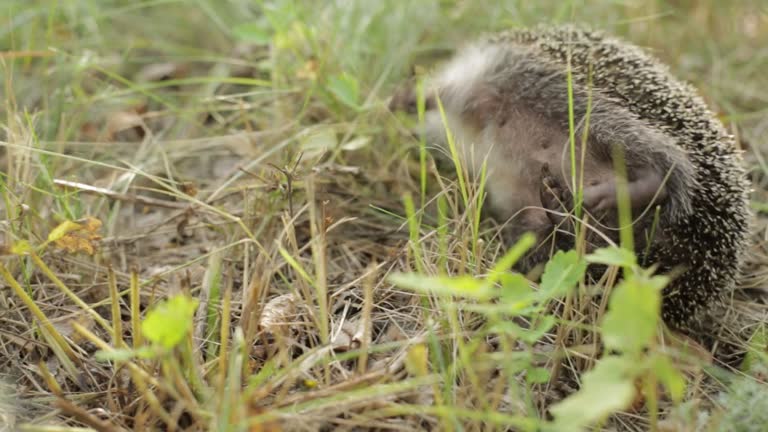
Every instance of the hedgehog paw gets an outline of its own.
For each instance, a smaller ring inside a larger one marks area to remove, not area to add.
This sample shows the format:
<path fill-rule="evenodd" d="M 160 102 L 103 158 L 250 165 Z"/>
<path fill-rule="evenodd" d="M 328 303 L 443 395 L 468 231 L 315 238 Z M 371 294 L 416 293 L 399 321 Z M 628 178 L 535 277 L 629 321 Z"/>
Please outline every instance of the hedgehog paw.
<path fill-rule="evenodd" d="M 541 169 L 541 176 L 540 199 L 543 207 L 546 211 L 547 216 L 553 225 L 559 225 L 563 223 L 568 216 L 563 214 L 569 209 L 572 198 L 567 188 L 562 184 L 560 180 L 551 173 L 548 164 L 544 163 Z"/>
<path fill-rule="evenodd" d="M 616 195 L 616 188 L 614 182 L 605 182 L 590 186 L 583 187 L 583 207 L 592 212 L 605 212 L 613 209 L 617 206 Z"/>

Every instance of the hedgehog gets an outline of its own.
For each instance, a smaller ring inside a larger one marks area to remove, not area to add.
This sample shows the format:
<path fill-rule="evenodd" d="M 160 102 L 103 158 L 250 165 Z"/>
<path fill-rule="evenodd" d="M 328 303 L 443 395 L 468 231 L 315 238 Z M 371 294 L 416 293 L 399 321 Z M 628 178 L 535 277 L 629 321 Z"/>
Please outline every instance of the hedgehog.
<path fill-rule="evenodd" d="M 676 79 L 662 62 L 639 47 L 605 32 L 574 26 L 512 30 L 487 36 L 465 47 L 426 79 L 426 118 L 424 132 L 430 142 L 446 148 L 444 124 L 452 131 L 461 159 L 471 173 L 487 168 L 486 205 L 492 218 L 504 222 L 505 237 L 512 242 L 526 232 L 536 233 L 540 246 L 522 261 L 521 270 L 546 261 L 553 249 L 570 249 L 575 243 L 569 212 L 574 205 L 573 173 L 582 187 L 583 210 L 603 230 L 589 239 L 595 248 L 617 239 L 617 173 L 614 155 L 621 153 L 633 217 L 636 251 L 641 263 L 657 265 L 657 272 L 680 271 L 663 293 L 662 318 L 668 326 L 690 336 L 710 332 L 712 319 L 725 305 L 740 270 L 751 222 L 748 200 L 749 186 L 741 154 L 733 138 L 691 85 Z M 389 106 L 394 110 L 414 111 L 416 98 L 411 84 L 396 91 Z M 570 119 L 573 124 L 578 171 L 570 172 Z M 573 99 L 569 106 L 569 79 Z M 442 104 L 445 122 L 437 107 Z"/>

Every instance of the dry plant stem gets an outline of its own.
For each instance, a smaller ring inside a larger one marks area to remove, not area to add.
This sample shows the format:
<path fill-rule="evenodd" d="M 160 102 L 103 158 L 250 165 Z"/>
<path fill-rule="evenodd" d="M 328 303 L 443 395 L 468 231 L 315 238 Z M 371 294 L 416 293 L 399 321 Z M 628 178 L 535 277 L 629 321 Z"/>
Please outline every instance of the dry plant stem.
<path fill-rule="evenodd" d="M 464 339 L 460 317 L 460 308 L 456 306 L 459 303 L 452 303 L 450 309 L 448 316 L 453 333 L 454 345 L 454 356 L 453 363 L 459 363 L 463 365 L 469 381 L 474 388 L 482 388 L 482 384 L 479 379 L 476 372 L 473 367 L 471 360 L 468 356 L 469 349 Z M 488 401 L 483 392 L 478 392 L 477 397 L 482 407 L 488 407 Z M 458 302 L 458 299 L 455 299 L 454 301 Z"/>
<path fill-rule="evenodd" d="M 55 55 L 55 52 L 51 51 L 31 50 L 14 50 L 12 51 L 4 51 L 0 52 L 0 58 L 5 59 L 33 58 L 51 57 Z"/>
<path fill-rule="evenodd" d="M 243 418 L 243 411 L 249 401 L 243 395 L 243 377 L 248 375 L 241 374 L 245 369 L 244 359 L 247 355 L 243 331 L 240 327 L 235 327 L 232 338 L 232 351 L 229 357 L 228 370 L 229 374 L 226 376 L 226 380 L 222 385 L 222 396 L 220 400 L 220 408 L 219 412 L 222 418 L 229 419 L 236 418 L 238 419 Z"/>
<path fill-rule="evenodd" d="M 121 432 L 126 430 L 108 422 L 96 418 L 84 409 L 72 403 L 64 397 L 62 390 L 48 369 L 45 363 L 41 361 L 38 364 L 38 370 L 51 391 L 56 397 L 53 404 L 59 408 L 63 413 L 72 417 L 76 420 L 94 429 L 99 432 Z"/>
<path fill-rule="evenodd" d="M 62 412 L 72 417 L 78 421 L 94 429 L 98 432 L 124 432 L 126 430 L 108 422 L 108 421 L 98 419 L 82 408 L 74 404 L 68 400 L 62 397 L 55 399 L 54 403 Z"/>
<path fill-rule="evenodd" d="M 201 345 L 199 350 L 193 350 L 194 361 L 202 365 L 204 359 L 216 357 L 215 349 L 216 337 L 213 327 L 216 321 L 216 306 L 219 302 L 221 282 L 223 278 L 222 273 L 222 253 L 216 253 L 210 255 L 206 264 L 206 269 L 204 273 L 202 286 L 197 297 L 199 301 L 196 316 L 199 317 L 193 324 L 192 339 L 201 341 Z"/>
<path fill-rule="evenodd" d="M 164 208 L 186 210 L 193 206 L 188 203 L 163 200 L 137 195 L 131 195 L 115 192 L 108 189 L 60 179 L 54 179 L 53 183 L 59 186 L 73 188 L 85 192 L 99 194 L 117 200 L 126 202 L 137 203 L 145 205 Z"/>
<path fill-rule="evenodd" d="M 261 317 L 262 307 L 266 302 L 268 280 L 272 273 L 265 270 L 272 260 L 267 258 L 268 253 L 262 253 L 257 255 L 251 274 L 250 281 L 245 287 L 245 303 L 242 310 L 239 326 L 243 330 L 246 343 L 251 345 L 256 337 L 257 325 Z"/>
<path fill-rule="evenodd" d="M 315 273 L 315 293 L 318 307 L 320 338 L 323 345 L 328 344 L 330 340 L 329 325 L 327 276 L 326 249 L 324 207 L 318 215 L 314 178 L 312 177 L 307 180 L 307 198 L 309 202 L 310 231 L 312 239 L 311 244 L 312 254 L 314 262 Z M 326 378 L 330 379 L 328 369 L 326 371 Z"/>
<path fill-rule="evenodd" d="M 111 306 L 113 329 L 113 343 L 116 348 L 123 348 L 126 346 L 123 339 L 122 320 L 120 309 L 120 299 L 118 293 L 116 277 L 115 273 L 111 265 L 108 268 L 108 283 L 111 302 Z"/>
<path fill-rule="evenodd" d="M 159 381 L 145 370 L 131 361 L 124 362 L 128 368 L 135 384 L 140 388 L 150 407 L 160 418 L 167 423 L 172 422 L 170 415 L 161 405 L 155 396 L 153 391 L 149 390 L 148 385 L 159 388 L 177 400 L 181 399 L 177 392 L 163 381 Z M 102 350 L 109 353 L 114 352 L 114 349 L 87 329 L 75 321 L 72 325 L 75 331 Z"/>
<path fill-rule="evenodd" d="M 143 345 L 143 339 L 141 331 L 140 318 L 140 288 L 138 272 L 137 268 L 132 268 L 130 275 L 130 288 L 129 286 L 131 309 L 131 324 L 133 348 L 136 349 Z"/>
<path fill-rule="evenodd" d="M 66 357 L 61 359 L 64 364 L 72 364 L 69 362 L 81 362 L 78 357 L 64 338 L 53 326 L 48 318 L 35 302 L 19 284 L 2 263 L 0 263 L 0 274 L 8 284 L 30 310 L 37 319 L 42 328 L 51 339 L 51 345 L 58 347 Z M 73 367 L 70 371 L 73 377 L 78 376 Z"/>
<path fill-rule="evenodd" d="M 366 276 L 363 281 L 363 288 L 364 294 L 362 315 L 364 332 L 360 347 L 361 353 L 358 362 L 358 373 L 362 374 L 367 370 L 368 362 L 368 351 L 371 340 L 372 332 L 372 316 L 374 283 L 376 279 L 378 266 L 375 262 L 371 262 L 368 267 Z"/>
<path fill-rule="evenodd" d="M 165 410 L 155 394 L 155 390 L 150 388 L 146 381 L 153 381 L 154 379 L 146 374 L 144 371 L 134 365 L 134 367 L 129 366 L 130 373 L 133 381 L 139 390 L 139 394 L 143 395 L 143 399 L 148 406 L 150 410 L 164 422 L 169 425 L 173 425 L 173 420 L 170 414 Z"/>
<path fill-rule="evenodd" d="M 562 316 L 562 322 L 557 331 L 554 346 L 565 350 L 565 339 L 570 330 L 567 325 L 568 317 L 571 315 L 573 298 L 573 292 L 569 291 L 566 295 L 565 303 Z M 550 385 L 558 381 L 562 366 L 561 360 L 555 360 L 550 377 Z"/>
<path fill-rule="evenodd" d="M 63 397 L 63 392 L 61 387 L 50 372 L 45 362 L 39 360 L 38 365 L 38 371 L 43 378 L 46 384 L 53 394 L 57 397 Z"/>
<path fill-rule="evenodd" d="M 488 409 L 492 411 L 497 411 L 500 404 L 505 394 L 504 389 L 508 382 L 506 379 L 504 369 L 502 368 L 498 368 L 498 374 L 496 378 L 493 386 L 493 390 L 490 395 L 490 400 L 488 405 Z"/>
<path fill-rule="evenodd" d="M 90 306 L 83 301 L 73 292 L 69 288 L 44 262 L 37 254 L 31 252 L 30 257 L 37 266 L 62 292 L 84 311 L 91 315 L 97 323 L 102 326 L 102 328 L 112 335 L 113 329 L 109 322 L 102 317 Z"/>
<path fill-rule="evenodd" d="M 653 432 L 658 432 L 658 422 L 659 410 L 657 396 L 658 396 L 657 391 L 658 381 L 654 372 L 653 371 L 649 371 L 648 375 L 643 378 L 643 390 L 645 394 L 645 398 L 648 407 L 650 424 L 650 430 Z"/>
<path fill-rule="evenodd" d="M 227 365 L 229 361 L 229 344 L 230 334 L 231 312 L 231 307 L 232 285 L 228 284 L 225 291 L 222 306 L 222 317 L 220 329 L 220 340 L 221 342 L 218 359 L 218 378 L 219 394 L 223 396 L 224 394 L 226 381 Z"/>
<path fill-rule="evenodd" d="M 303 153 L 300 153 L 292 169 L 285 168 L 281 168 L 271 163 L 267 164 L 284 175 L 286 182 L 286 194 L 288 198 L 289 209 L 289 213 L 292 218 L 294 216 L 293 197 L 293 182 L 296 177 L 296 171 L 302 159 Z M 248 171 L 242 170 L 246 172 Z"/>
<path fill-rule="evenodd" d="M 198 413 L 199 409 L 197 401 L 188 381 L 187 381 L 179 363 L 176 359 L 171 360 L 163 360 L 163 369 L 167 379 L 175 384 L 175 387 L 182 397 L 177 399 L 177 402 L 182 403 L 189 409 L 190 414 L 199 419 L 201 418 Z M 191 381 L 195 381 L 196 370 L 190 371 Z M 189 357 L 189 351 L 185 354 Z"/>

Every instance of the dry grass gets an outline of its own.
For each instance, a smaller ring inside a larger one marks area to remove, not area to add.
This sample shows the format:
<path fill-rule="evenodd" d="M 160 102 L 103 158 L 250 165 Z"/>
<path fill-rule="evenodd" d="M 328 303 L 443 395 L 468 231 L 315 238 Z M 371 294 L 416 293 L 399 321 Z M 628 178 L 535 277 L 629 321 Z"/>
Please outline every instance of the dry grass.
<path fill-rule="evenodd" d="M 0 430 L 141 430 L 270 430 L 353 430 L 363 427 L 385 430 L 535 430 L 549 403 L 569 391 L 567 384 L 597 360 L 596 327 L 603 309 L 583 293 L 571 300 L 561 325 L 532 345 L 488 332 L 479 314 L 441 297 L 420 295 L 394 287 L 386 277 L 402 270 L 424 274 L 485 275 L 504 253 L 492 223 L 477 219 L 477 186 L 469 184 L 469 206 L 453 178 L 439 176 L 430 157 L 420 161 L 419 145 L 401 120 L 385 109 L 390 90 L 413 63 L 427 68 L 464 40 L 486 31 L 547 21 L 586 22 L 653 49 L 678 75 L 694 83 L 745 145 L 758 211 L 767 208 L 768 170 L 763 152 L 768 148 L 768 10 L 762 2 L 676 1 L 616 2 L 442 2 L 356 1 L 342 2 L 177 0 L 140 3 L 90 0 L 72 2 L 12 0 L 2 5 L 0 74 L 3 84 L 0 174 L 4 279 L 0 283 Z M 173 350 L 144 359 L 98 360 L 96 350 L 125 354 L 140 345 L 140 323 L 156 302 L 182 292 L 199 300 L 189 337 Z M 766 225 L 758 218 L 747 270 L 735 309 L 752 318 L 766 312 L 764 303 L 753 300 L 766 290 Z M 87 217 L 101 221 L 94 255 L 69 252 L 45 240 L 58 224 Z M 722 388 L 698 368 L 689 368 L 688 402 L 719 415 L 713 400 Z M 656 417 L 637 405 L 605 424 L 624 430 L 646 430 Z M 660 403 L 667 430 L 697 430 L 665 396 Z M 547 371 L 553 386 L 525 378 L 533 369 Z M 35 248 L 15 255 L 23 241 Z M 541 313 L 560 308 L 552 301 Z"/>

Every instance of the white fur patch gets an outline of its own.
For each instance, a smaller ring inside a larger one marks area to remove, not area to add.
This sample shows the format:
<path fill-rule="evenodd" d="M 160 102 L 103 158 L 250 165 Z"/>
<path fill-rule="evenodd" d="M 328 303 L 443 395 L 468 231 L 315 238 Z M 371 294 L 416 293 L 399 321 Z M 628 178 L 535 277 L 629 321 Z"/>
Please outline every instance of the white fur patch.
<path fill-rule="evenodd" d="M 495 45 L 484 44 L 480 45 L 471 45 L 463 49 L 454 58 L 441 68 L 434 80 L 435 88 L 445 89 L 451 94 L 452 106 L 456 108 L 462 106 L 469 96 L 469 92 L 476 88 L 479 83 L 494 65 L 498 61 L 500 48 Z"/>
<path fill-rule="evenodd" d="M 455 57 L 439 69 L 428 86 L 433 91 L 438 90 L 440 95 L 446 95 L 443 101 L 447 123 L 453 135 L 461 159 L 473 174 L 478 174 L 487 157 L 490 171 L 494 166 L 493 157 L 489 155 L 493 147 L 492 134 L 487 131 L 476 131 L 464 124 L 461 117 L 461 110 L 485 76 L 498 60 L 500 47 L 488 44 L 478 44 L 468 46 L 460 51 Z M 449 152 L 443 122 L 438 109 L 426 113 L 425 124 L 428 140 L 441 146 L 446 154 Z"/>

